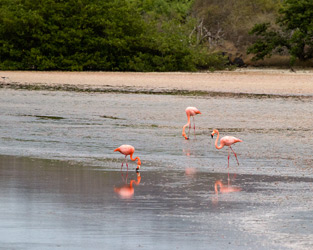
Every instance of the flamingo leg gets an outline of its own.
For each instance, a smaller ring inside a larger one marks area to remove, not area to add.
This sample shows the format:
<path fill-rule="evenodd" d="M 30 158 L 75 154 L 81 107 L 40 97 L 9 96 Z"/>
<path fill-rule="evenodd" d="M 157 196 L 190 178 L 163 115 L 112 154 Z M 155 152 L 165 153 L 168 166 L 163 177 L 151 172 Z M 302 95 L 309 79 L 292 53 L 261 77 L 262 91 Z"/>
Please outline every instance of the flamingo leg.
<path fill-rule="evenodd" d="M 196 136 L 195 129 L 195 120 L 193 116 L 194 129 L 194 136 Z"/>
<path fill-rule="evenodd" d="M 125 159 L 123 159 L 121 166 L 121 172 L 122 170 Z M 126 158 L 126 157 L 125 156 L 125 158 Z"/>
<path fill-rule="evenodd" d="M 230 148 L 229 146 L 228 153 L 228 167 L 229 169 L 229 165 L 230 153 Z"/>
<path fill-rule="evenodd" d="M 127 169 L 127 173 L 128 171 L 128 165 L 127 160 L 127 156 L 126 154 L 125 158 Z"/>
<path fill-rule="evenodd" d="M 234 154 L 236 158 L 237 162 L 238 166 L 239 164 L 239 162 L 236 154 L 230 145 L 230 148 Z"/>

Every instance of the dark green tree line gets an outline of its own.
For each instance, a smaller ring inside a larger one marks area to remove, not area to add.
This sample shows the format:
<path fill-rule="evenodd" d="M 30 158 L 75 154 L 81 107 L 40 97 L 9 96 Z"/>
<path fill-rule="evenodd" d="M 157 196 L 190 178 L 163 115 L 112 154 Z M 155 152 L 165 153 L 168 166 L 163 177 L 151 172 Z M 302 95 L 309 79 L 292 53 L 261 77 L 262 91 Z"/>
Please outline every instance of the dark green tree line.
<path fill-rule="evenodd" d="M 225 60 L 222 56 L 212 53 L 203 46 L 196 45 L 195 40 L 190 34 L 195 22 L 188 14 L 192 1 L 142 0 L 24 0 L 0 0 L 0 69 L 45 70 L 85 70 L 128 71 L 173 71 L 177 70 L 188 71 L 196 70 L 200 68 L 206 69 L 211 67 L 220 68 L 225 67 Z"/>

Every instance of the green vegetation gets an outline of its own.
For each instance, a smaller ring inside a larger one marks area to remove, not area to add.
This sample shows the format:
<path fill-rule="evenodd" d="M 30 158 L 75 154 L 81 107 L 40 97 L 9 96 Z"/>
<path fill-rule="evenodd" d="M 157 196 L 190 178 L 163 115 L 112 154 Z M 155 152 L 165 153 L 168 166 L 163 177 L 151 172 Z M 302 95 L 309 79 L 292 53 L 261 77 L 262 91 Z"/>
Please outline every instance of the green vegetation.
<path fill-rule="evenodd" d="M 59 0 L 0 0 L 0 69 L 51 70 L 95 70 L 118 71 L 194 71 L 198 69 L 224 68 L 226 60 L 220 54 L 214 53 L 204 46 L 196 44 L 194 36 L 189 35 L 196 21 L 187 14 L 193 1 L 141 0 L 69 0 L 65 1 Z"/>
<path fill-rule="evenodd" d="M 313 54 L 312 37 L 312 19 L 313 13 L 311 0 L 205 0 L 50 0 L 0 0 L 0 70 L 20 70 L 113 71 L 190 71 L 224 69 L 229 62 L 223 55 L 241 57 L 249 46 L 248 53 L 255 54 L 254 59 L 262 59 L 273 54 L 282 53 L 291 56 L 291 61 L 311 59 Z"/>
<path fill-rule="evenodd" d="M 231 43 L 233 47 L 241 49 L 251 42 L 251 36 L 248 35 L 249 30 L 253 27 L 254 24 L 274 19 L 279 8 L 281 0 L 209 0 L 205 1 L 201 0 L 195 0 L 193 7 L 193 15 L 197 17 L 198 19 L 203 21 L 203 29 L 202 33 L 208 34 L 207 39 L 208 42 L 219 45 L 221 48 L 225 49 L 225 41 Z"/>
<path fill-rule="evenodd" d="M 248 53 L 252 53 L 255 54 L 254 59 L 257 60 L 263 59 L 267 56 L 269 57 L 275 53 L 288 53 L 290 56 L 290 62 L 292 66 L 298 58 L 301 61 L 306 61 L 313 58 L 313 0 L 285 0 L 283 6 L 279 11 L 280 15 L 276 20 L 276 27 L 271 25 L 270 23 L 262 23 L 254 26 L 250 33 L 256 35 L 258 38 L 254 44 L 248 48 Z"/>

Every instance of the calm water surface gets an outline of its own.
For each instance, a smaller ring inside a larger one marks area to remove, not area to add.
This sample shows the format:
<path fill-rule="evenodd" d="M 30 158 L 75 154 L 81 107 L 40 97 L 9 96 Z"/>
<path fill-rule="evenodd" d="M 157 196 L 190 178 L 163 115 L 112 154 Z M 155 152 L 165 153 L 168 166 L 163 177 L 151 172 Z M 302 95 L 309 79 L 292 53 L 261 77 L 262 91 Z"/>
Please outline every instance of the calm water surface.
<path fill-rule="evenodd" d="M 48 91 L 29 91 L 0 89 L 0 155 L 7 155 L 0 158 L 1 213 L 0 240 L 2 249 L 86 249 L 90 248 L 99 249 L 213 249 L 219 248 L 238 249 L 309 249 L 313 247 L 313 203 L 312 199 L 313 163 L 312 153 L 313 143 L 313 100 L 309 98 L 263 98 L 199 97 L 109 93 L 103 94 Z M 219 128 L 221 135 L 232 135 L 244 140 L 232 148 L 237 152 L 240 165 L 236 166 L 235 158 L 231 156 L 229 169 L 227 169 L 227 149 L 216 150 L 210 135 L 213 128 Z M 135 155 L 141 156 L 142 164 L 140 175 L 135 173 L 135 164 L 129 161 L 130 171 L 119 171 L 123 156 L 112 150 L 122 144 L 130 144 L 136 147 Z M 191 133 L 189 142 L 180 135 L 182 127 L 187 121 L 184 110 L 188 106 L 196 106 L 203 114 L 196 116 L 196 134 Z"/>

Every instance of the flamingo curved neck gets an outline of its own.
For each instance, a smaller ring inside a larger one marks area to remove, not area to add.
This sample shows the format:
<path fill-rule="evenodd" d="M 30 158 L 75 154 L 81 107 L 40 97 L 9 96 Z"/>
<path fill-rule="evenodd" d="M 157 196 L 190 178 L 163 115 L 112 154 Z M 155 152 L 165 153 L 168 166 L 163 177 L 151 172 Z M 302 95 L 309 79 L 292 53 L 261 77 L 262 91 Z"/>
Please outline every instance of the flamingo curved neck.
<path fill-rule="evenodd" d="M 219 133 L 219 131 L 217 131 L 217 137 L 215 143 L 215 147 L 218 149 L 220 149 L 224 147 L 224 145 L 220 143 L 219 147 L 218 145 Z"/>
<path fill-rule="evenodd" d="M 186 124 L 183 126 L 182 135 L 186 138 L 184 139 L 188 139 L 185 132 L 185 128 L 190 125 L 190 115 L 188 112 L 187 117 L 188 121 L 187 124 Z"/>
<path fill-rule="evenodd" d="M 141 166 L 139 165 L 141 165 L 141 161 L 139 157 L 137 157 L 133 158 L 133 154 L 131 154 L 130 157 L 131 160 L 133 161 L 137 160 L 137 165 Z"/>

